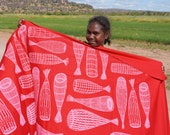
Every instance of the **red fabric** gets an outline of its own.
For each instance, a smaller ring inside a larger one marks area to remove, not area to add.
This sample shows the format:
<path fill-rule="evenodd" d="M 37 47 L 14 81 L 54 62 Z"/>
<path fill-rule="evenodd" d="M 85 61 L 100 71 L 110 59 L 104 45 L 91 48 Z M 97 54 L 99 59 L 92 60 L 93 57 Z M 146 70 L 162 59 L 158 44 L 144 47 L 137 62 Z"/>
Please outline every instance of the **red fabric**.
<path fill-rule="evenodd" d="M 12 34 L 8 42 L 3 58 L 1 62 L 0 73 L 0 134 L 25 135 L 32 135 L 36 134 L 41 135 L 105 135 L 168 135 L 169 131 L 169 122 L 166 95 L 165 86 L 165 82 L 166 77 L 162 70 L 162 63 L 154 60 L 143 57 L 101 47 L 93 48 L 82 42 L 63 34 L 39 26 L 27 21 L 23 21 L 23 25 Z"/>

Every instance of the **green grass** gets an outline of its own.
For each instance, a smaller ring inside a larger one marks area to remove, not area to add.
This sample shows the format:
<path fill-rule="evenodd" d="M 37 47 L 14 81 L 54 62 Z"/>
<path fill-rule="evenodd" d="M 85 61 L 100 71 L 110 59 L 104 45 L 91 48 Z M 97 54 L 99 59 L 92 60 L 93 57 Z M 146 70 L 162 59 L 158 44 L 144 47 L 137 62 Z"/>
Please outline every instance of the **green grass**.
<path fill-rule="evenodd" d="M 128 40 L 145 41 L 151 43 L 157 43 L 170 44 L 170 18 L 167 16 L 108 16 L 111 22 L 112 30 L 112 39 L 121 39 Z M 37 24 L 66 34 L 78 37 L 84 37 L 86 33 L 86 28 L 88 21 L 88 19 L 93 16 L 91 15 L 75 15 L 67 16 L 69 15 L 60 16 L 50 15 L 52 16 L 44 15 L 24 15 L 18 14 L 20 15 L 12 14 L 4 14 L 0 15 L 0 29 L 14 29 L 17 27 L 17 23 L 19 19 L 23 18 L 27 20 L 31 21 Z"/>
<path fill-rule="evenodd" d="M 112 23 L 112 26 L 114 30 L 112 32 L 112 38 L 118 39 L 135 40 L 151 42 L 155 42 L 159 43 L 170 44 L 170 24 L 166 23 L 147 22 L 128 22 L 116 21 Z"/>
<path fill-rule="evenodd" d="M 89 16 L 57 16 L 51 15 L 53 16 L 41 15 L 0 15 L 0 29 L 13 29 L 17 28 L 17 24 L 20 19 L 23 18 L 26 20 L 32 21 L 32 22 L 44 27 L 45 27 L 61 32 L 69 35 L 78 36 L 84 36 L 86 32 L 86 28 L 87 22 L 89 18 Z"/>

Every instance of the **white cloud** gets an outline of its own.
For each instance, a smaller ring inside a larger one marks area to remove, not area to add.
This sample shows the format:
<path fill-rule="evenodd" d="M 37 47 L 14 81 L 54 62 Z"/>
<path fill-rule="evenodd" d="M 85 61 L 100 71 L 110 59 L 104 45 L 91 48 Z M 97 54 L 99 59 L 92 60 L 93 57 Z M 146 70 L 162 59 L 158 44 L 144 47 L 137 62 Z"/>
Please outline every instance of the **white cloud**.
<path fill-rule="evenodd" d="M 92 5 L 95 8 L 114 8 L 125 9 L 140 10 L 138 9 L 143 10 L 162 11 L 166 11 L 170 12 L 170 0 L 70 0 L 68 1 L 73 1 L 79 3 L 83 3 Z"/>
<path fill-rule="evenodd" d="M 132 9 L 136 7 L 137 6 L 137 2 L 134 0 L 135 1 L 130 0 L 132 1 L 124 0 L 126 1 L 119 1 L 121 0 L 113 2 L 112 7 L 113 8 L 117 8 L 128 9 Z"/>

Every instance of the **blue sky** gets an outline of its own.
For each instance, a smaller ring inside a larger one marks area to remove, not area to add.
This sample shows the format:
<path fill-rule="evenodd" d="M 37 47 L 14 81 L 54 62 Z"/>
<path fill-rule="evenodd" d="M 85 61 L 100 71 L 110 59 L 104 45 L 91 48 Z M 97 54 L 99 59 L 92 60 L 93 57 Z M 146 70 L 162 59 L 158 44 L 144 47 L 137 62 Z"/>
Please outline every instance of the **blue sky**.
<path fill-rule="evenodd" d="M 140 10 L 144 10 L 157 11 L 161 11 L 170 12 L 170 0 L 68 0 L 69 2 L 73 2 L 89 4 L 93 6 L 95 8 L 114 8 L 125 9 Z"/>

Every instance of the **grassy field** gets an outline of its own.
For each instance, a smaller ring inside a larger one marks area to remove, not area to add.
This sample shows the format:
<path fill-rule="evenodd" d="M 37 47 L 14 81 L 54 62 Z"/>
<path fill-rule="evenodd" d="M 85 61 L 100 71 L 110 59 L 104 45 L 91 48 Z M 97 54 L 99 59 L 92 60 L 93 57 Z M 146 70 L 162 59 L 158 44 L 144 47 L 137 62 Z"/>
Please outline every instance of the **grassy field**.
<path fill-rule="evenodd" d="M 108 16 L 111 22 L 112 30 L 112 39 L 121 39 L 128 40 L 145 41 L 151 43 L 162 43 L 168 45 L 170 45 L 170 20 L 169 16 Z M 42 15 L 31 15 L 4 14 L 0 15 L 0 29 L 14 29 L 17 27 L 17 23 L 19 19 L 23 18 L 27 20 L 31 21 L 39 25 L 58 31 L 66 34 L 71 35 L 78 37 L 84 37 L 86 33 L 86 26 L 90 17 L 93 17 L 90 15 L 82 15 L 70 16 L 64 15 L 66 16 L 58 16 L 50 15 L 52 16 Z"/>
<path fill-rule="evenodd" d="M 133 48 L 137 47 L 151 50 L 155 50 L 159 49 L 167 51 L 166 52 L 170 52 L 170 17 L 166 16 L 108 16 L 111 22 L 112 28 L 112 43 L 117 44 L 123 48 L 127 46 Z M 83 41 L 86 33 L 86 28 L 88 21 L 88 19 L 93 16 L 91 15 L 76 15 L 68 16 L 66 15 L 62 16 L 58 16 L 50 15 L 52 16 L 42 15 L 37 15 L 5 14 L 1 14 L 0 17 L 0 31 L 4 31 L 8 30 L 13 31 L 16 27 L 17 29 L 17 24 L 20 19 L 23 18 L 37 24 L 57 31 L 80 38 Z M 168 79 L 166 82 L 170 82 L 170 74 L 169 70 L 168 69 L 167 75 Z M 166 86 L 170 89 L 170 83 Z M 169 57 L 169 53 L 167 55 L 168 59 Z"/>

